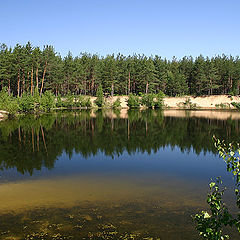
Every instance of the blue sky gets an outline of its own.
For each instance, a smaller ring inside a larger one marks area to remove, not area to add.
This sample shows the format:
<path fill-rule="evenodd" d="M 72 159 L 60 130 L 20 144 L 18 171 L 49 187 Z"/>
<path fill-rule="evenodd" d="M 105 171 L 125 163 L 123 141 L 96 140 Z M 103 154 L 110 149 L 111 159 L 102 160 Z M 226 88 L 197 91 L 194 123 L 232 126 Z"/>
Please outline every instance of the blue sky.
<path fill-rule="evenodd" d="M 0 5 L 1 10 L 0 19 L 0 42 L 12 46 L 17 43 L 24 44 L 28 41 L 32 42 L 34 46 L 53 45 L 56 51 L 65 56 L 69 50 L 76 56 L 81 52 L 97 53 L 103 55 L 120 52 L 125 55 L 136 53 L 150 56 L 156 54 L 171 59 L 174 55 L 178 58 L 191 55 L 195 57 L 200 54 L 207 56 L 212 56 L 224 53 L 228 55 L 240 55 L 240 0 L 234 0 L 113 0 L 1 0 Z"/>

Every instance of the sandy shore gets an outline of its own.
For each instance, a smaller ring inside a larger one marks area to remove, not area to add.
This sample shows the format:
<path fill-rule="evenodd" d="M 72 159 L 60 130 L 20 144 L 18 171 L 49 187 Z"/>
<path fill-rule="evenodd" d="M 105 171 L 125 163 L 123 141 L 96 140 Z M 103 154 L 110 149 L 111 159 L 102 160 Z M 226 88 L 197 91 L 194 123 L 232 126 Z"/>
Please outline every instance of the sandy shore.
<path fill-rule="evenodd" d="M 198 109 L 204 110 L 225 109 L 234 109 L 236 108 L 230 104 L 233 102 L 240 102 L 240 97 L 238 96 L 218 95 L 211 95 L 213 96 L 191 97 L 193 96 L 177 97 L 165 97 L 164 100 L 164 104 L 166 107 L 166 109 L 184 109 L 183 104 L 186 100 L 190 100 L 191 104 L 195 104 L 197 110 Z M 115 101 L 119 98 L 121 103 L 121 108 L 124 109 L 128 109 L 127 103 L 128 97 L 129 96 L 115 96 L 112 98 L 110 97 L 106 99 L 106 103 L 107 102 L 109 106 Z M 0 110 L 0 121 L 7 118 L 7 112 L 5 111 Z M 96 97 L 90 97 L 92 103 L 94 103 Z M 176 111 L 171 113 L 169 112 L 170 116 L 171 114 L 176 115 Z M 239 112 L 235 114 L 239 115 Z M 183 113 L 179 115 L 183 116 Z M 122 115 L 126 115 L 125 113 Z M 195 113 L 198 114 L 200 113 Z"/>
<path fill-rule="evenodd" d="M 219 105 L 224 105 L 227 107 L 225 108 L 231 108 L 233 109 L 236 108 L 231 105 L 232 102 L 240 102 L 240 97 L 235 96 L 221 95 L 211 95 L 213 96 L 194 97 L 191 96 L 187 97 L 174 97 L 164 98 L 164 103 L 171 108 L 178 108 L 180 103 L 186 101 L 186 99 L 190 99 L 190 100 L 192 104 L 196 104 L 197 108 L 212 109 L 221 109 L 221 106 L 219 108 Z"/>
<path fill-rule="evenodd" d="M 167 107 L 177 109 L 181 109 L 182 107 L 181 105 L 188 99 L 190 100 L 192 104 L 196 104 L 196 107 L 201 109 L 223 109 L 223 108 L 227 109 L 231 108 L 232 109 L 236 108 L 231 105 L 232 102 L 240 102 L 240 97 L 236 96 L 220 95 L 211 95 L 213 96 L 194 97 L 190 96 L 182 97 L 165 97 L 164 99 L 164 103 Z M 127 103 L 128 96 L 119 96 L 121 103 L 121 107 L 124 108 L 128 108 Z M 115 97 L 106 99 L 108 102 L 112 102 L 116 100 L 118 98 L 116 95 Z M 96 98 L 92 97 L 92 99 L 91 97 L 92 103 Z"/>
<path fill-rule="evenodd" d="M 6 111 L 0 110 L 0 121 L 7 118 L 7 114 L 8 114 Z"/>

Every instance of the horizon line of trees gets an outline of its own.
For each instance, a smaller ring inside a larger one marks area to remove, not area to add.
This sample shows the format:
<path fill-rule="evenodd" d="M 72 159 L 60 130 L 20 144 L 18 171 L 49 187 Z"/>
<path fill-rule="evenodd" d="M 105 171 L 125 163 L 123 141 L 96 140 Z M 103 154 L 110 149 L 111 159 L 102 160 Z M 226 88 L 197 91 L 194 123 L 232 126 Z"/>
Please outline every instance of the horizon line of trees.
<path fill-rule="evenodd" d="M 210 58 L 201 55 L 195 58 L 191 57 L 184 57 L 179 60 L 174 57 L 170 60 L 164 59 L 157 55 L 149 57 L 137 54 L 126 56 L 119 54 L 115 55 L 113 54 L 103 57 L 96 54 L 82 53 L 78 56 L 74 58 L 70 51 L 67 56 L 63 57 L 55 51 L 53 46 L 45 45 L 42 50 L 29 42 L 25 45 L 17 44 L 14 48 L 9 47 L 5 44 L 1 44 L 0 49 L 0 89 L 7 88 L 9 94 L 20 97 L 25 93 L 34 94 L 37 90 L 41 96 L 46 90 L 50 90 L 56 95 L 65 95 L 69 93 L 95 96 L 98 87 L 101 83 L 104 94 L 112 95 L 117 94 L 118 95 L 158 93 L 160 91 L 169 96 L 192 95 L 214 95 L 225 94 L 238 95 L 240 84 L 240 60 L 239 56 L 236 57 L 223 55 Z"/>

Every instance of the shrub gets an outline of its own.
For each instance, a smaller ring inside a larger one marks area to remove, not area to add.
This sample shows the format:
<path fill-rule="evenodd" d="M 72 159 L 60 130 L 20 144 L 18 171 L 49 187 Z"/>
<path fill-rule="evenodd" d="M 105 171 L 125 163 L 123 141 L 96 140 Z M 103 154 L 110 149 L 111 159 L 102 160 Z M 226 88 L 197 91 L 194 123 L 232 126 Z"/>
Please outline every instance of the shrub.
<path fill-rule="evenodd" d="M 42 96 L 40 100 L 40 108 L 44 111 L 49 111 L 56 107 L 55 97 L 51 91 L 46 91 Z"/>
<path fill-rule="evenodd" d="M 36 105 L 34 107 L 35 111 L 39 109 L 40 105 L 40 97 L 39 93 L 37 89 L 35 89 L 33 97 L 34 101 L 34 105 Z"/>
<path fill-rule="evenodd" d="M 240 103 L 234 102 L 230 103 L 239 110 L 240 110 Z"/>
<path fill-rule="evenodd" d="M 84 107 L 85 103 L 85 100 L 83 96 L 81 95 L 77 95 L 79 96 L 75 96 L 74 102 L 74 106 L 77 107 Z"/>
<path fill-rule="evenodd" d="M 3 88 L 0 93 L 0 110 L 4 110 L 8 112 L 10 116 L 11 115 L 15 115 L 18 112 L 19 108 L 19 107 L 17 99 L 13 97 L 14 96 L 8 94 L 8 92 L 6 88 Z"/>
<path fill-rule="evenodd" d="M 62 106 L 63 108 L 63 102 L 61 96 L 62 95 L 58 95 L 57 97 L 56 106 L 57 107 L 61 108 Z"/>
<path fill-rule="evenodd" d="M 163 99 L 165 95 L 164 94 L 162 91 L 158 91 L 160 92 L 156 95 L 154 103 L 154 108 L 163 108 L 164 106 L 164 100 Z"/>
<path fill-rule="evenodd" d="M 240 213 L 232 215 L 229 211 L 226 205 L 223 200 L 225 188 L 222 188 L 222 182 L 221 178 L 217 178 L 217 179 L 209 184 L 210 192 L 208 193 L 207 202 L 210 208 L 210 212 L 203 211 L 195 215 L 194 219 L 196 223 L 196 228 L 199 232 L 200 236 L 208 240 L 220 240 L 229 239 L 229 236 L 224 234 L 223 230 L 226 226 L 233 227 L 237 228 L 237 230 L 240 234 L 240 225 L 239 221 L 240 217 Z M 240 161 L 239 157 L 240 153 L 240 147 L 239 143 L 231 143 L 227 145 L 224 141 L 220 141 L 220 140 L 213 137 L 215 141 L 215 147 L 217 148 L 219 155 L 225 162 L 227 166 L 227 171 L 232 173 L 235 184 L 234 188 L 236 204 L 238 209 L 240 209 Z"/>
<path fill-rule="evenodd" d="M 231 108 L 229 103 L 221 103 L 219 104 L 215 104 L 215 107 L 221 109 L 230 109 Z"/>
<path fill-rule="evenodd" d="M 181 102 L 177 104 L 178 106 L 178 107 L 186 109 L 196 109 L 197 108 L 197 104 L 193 103 L 192 103 L 190 98 L 186 98 L 185 101 L 186 102 Z"/>
<path fill-rule="evenodd" d="M 8 93 L 6 88 L 3 88 L 0 92 L 0 109 L 5 110 L 6 104 L 10 101 L 10 97 Z"/>
<path fill-rule="evenodd" d="M 100 84 L 97 90 L 96 97 L 97 97 L 95 101 L 95 103 L 98 107 L 102 107 L 104 103 L 104 98 L 103 94 L 102 85 Z"/>
<path fill-rule="evenodd" d="M 127 99 L 127 104 L 129 108 L 139 108 L 140 106 L 141 101 L 140 101 L 139 97 L 132 94 L 129 94 L 128 101 Z"/>
<path fill-rule="evenodd" d="M 8 115 L 15 115 L 19 110 L 19 106 L 17 101 L 16 98 L 12 97 L 11 99 L 12 99 L 8 104 L 5 110 L 10 114 Z"/>
<path fill-rule="evenodd" d="M 142 96 L 141 103 L 142 105 L 147 107 L 148 108 L 153 108 L 154 106 L 154 95 L 152 94 L 145 94 Z"/>
<path fill-rule="evenodd" d="M 121 102 L 119 96 L 116 100 L 116 101 L 113 102 L 113 107 L 112 105 L 113 109 L 117 109 L 121 107 Z"/>
<path fill-rule="evenodd" d="M 75 98 L 73 94 L 69 93 L 65 96 L 63 103 L 63 107 L 65 107 L 70 108 L 74 106 Z"/>
<path fill-rule="evenodd" d="M 90 97 L 86 97 L 88 98 L 84 99 L 85 107 L 90 108 L 92 107 L 92 103 Z"/>
<path fill-rule="evenodd" d="M 26 113 L 31 112 L 35 110 L 35 105 L 34 98 L 31 94 L 25 93 L 23 93 L 21 97 L 18 98 L 19 110 L 19 111 L 24 112 Z"/>

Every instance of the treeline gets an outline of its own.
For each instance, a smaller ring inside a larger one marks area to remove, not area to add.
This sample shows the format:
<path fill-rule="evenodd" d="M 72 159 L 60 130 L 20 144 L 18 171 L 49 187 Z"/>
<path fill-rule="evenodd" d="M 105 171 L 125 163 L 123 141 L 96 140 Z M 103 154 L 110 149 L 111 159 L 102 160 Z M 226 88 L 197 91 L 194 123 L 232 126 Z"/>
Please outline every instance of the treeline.
<path fill-rule="evenodd" d="M 87 95 L 96 95 L 97 88 L 101 84 L 105 94 L 113 95 L 115 94 L 122 95 L 147 93 L 157 93 L 160 91 L 169 96 L 189 95 L 197 95 L 228 94 L 235 95 L 239 94 L 240 65 L 240 61 L 239 57 L 235 57 L 223 55 L 210 58 L 201 55 L 194 59 L 191 57 L 185 57 L 180 60 L 174 58 L 170 61 L 159 56 L 149 57 L 143 55 L 123 56 L 122 54 L 114 55 L 114 54 L 103 57 L 95 54 L 83 53 L 74 58 L 70 52 L 63 58 L 56 52 L 52 46 L 46 46 L 42 49 L 35 47 L 29 42 L 24 46 L 18 44 L 13 48 L 9 47 L 3 43 L 0 48 L 0 90 L 6 87 L 10 93 L 16 96 L 21 96 L 26 92 L 33 95 L 34 92 L 38 91 L 40 95 L 47 90 L 51 91 L 56 95 L 65 95 L 69 93 Z"/>

